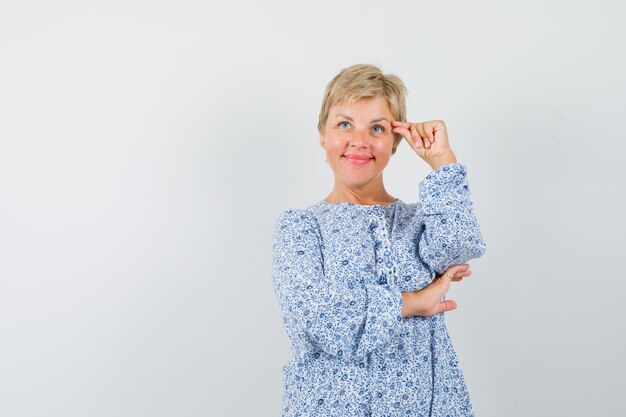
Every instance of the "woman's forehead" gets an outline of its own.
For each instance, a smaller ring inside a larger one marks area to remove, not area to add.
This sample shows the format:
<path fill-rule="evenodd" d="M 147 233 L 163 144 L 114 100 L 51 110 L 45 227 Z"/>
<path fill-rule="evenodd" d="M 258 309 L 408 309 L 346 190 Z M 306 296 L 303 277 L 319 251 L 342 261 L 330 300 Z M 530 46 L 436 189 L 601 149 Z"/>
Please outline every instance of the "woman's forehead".
<path fill-rule="evenodd" d="M 360 116 L 365 116 L 369 117 L 373 115 L 379 115 L 379 117 L 393 118 L 393 116 L 389 104 L 385 98 L 381 96 L 371 97 L 361 98 L 354 100 L 344 100 L 333 105 L 330 110 L 330 116 L 335 117 L 339 115 L 348 116 L 352 118 Z"/>

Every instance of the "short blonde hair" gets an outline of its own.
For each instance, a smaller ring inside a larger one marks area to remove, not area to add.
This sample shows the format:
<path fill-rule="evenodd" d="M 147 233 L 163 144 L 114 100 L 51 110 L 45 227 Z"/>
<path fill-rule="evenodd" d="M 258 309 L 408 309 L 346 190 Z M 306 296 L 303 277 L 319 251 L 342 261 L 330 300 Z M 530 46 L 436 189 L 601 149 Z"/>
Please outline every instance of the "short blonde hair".
<path fill-rule="evenodd" d="M 352 103 L 363 98 L 373 98 L 381 96 L 387 100 L 392 114 L 397 121 L 406 121 L 406 96 L 407 90 L 403 82 L 398 76 L 391 74 L 384 75 L 379 67 L 366 64 L 357 64 L 343 69 L 328 83 L 324 95 L 318 122 L 318 130 L 321 132 L 327 120 L 331 106 L 345 102 Z M 400 134 L 394 134 L 394 149 L 402 139 Z"/>

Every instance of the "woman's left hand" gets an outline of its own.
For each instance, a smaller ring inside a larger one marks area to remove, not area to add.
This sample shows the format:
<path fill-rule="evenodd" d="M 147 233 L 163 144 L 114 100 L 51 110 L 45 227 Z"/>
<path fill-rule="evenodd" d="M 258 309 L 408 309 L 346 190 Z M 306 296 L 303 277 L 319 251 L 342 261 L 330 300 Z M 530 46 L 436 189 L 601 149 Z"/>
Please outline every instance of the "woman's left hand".
<path fill-rule="evenodd" d="M 456 158 L 449 144 L 446 126 L 444 120 L 434 120 L 431 121 L 415 123 L 394 121 L 391 122 L 393 132 L 401 135 L 418 155 L 434 169 L 439 167 L 448 163 L 456 162 Z"/>

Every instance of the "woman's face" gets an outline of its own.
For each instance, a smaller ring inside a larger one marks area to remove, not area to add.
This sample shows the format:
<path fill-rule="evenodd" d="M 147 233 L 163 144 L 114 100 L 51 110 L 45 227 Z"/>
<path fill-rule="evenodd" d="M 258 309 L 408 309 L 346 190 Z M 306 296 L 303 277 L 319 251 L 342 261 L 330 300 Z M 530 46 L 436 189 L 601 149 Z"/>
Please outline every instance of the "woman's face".
<path fill-rule="evenodd" d="M 326 152 L 327 159 L 334 173 L 335 179 L 345 185 L 352 187 L 358 187 L 366 185 L 379 176 L 388 163 L 391 156 L 396 151 L 393 147 L 394 135 L 390 123 L 394 118 L 384 97 L 360 99 L 351 104 L 343 103 L 331 107 L 326 123 L 320 134 L 320 143 Z"/>

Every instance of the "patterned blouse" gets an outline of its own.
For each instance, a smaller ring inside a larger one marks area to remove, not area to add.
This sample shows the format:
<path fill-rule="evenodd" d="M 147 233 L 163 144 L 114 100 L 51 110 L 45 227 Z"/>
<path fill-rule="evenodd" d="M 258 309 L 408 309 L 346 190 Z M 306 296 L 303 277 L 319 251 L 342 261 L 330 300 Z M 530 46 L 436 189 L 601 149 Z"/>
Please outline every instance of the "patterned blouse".
<path fill-rule="evenodd" d="M 319 202 L 303 210 L 286 210 L 278 217 L 273 236 L 273 282 L 286 332 L 292 343 L 293 357 L 283 367 L 284 387 L 282 417 L 374 416 L 474 416 L 469 394 L 445 325 L 443 314 L 427 317 L 401 317 L 402 292 L 419 290 L 427 286 L 450 265 L 462 264 L 485 253 L 485 246 L 472 207 L 465 166 L 459 163 L 451 163 L 431 172 L 419 185 L 419 202 L 410 204 L 398 200 L 386 206 Z"/>

